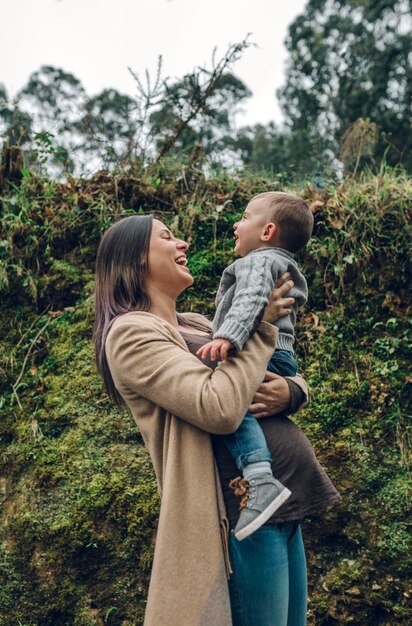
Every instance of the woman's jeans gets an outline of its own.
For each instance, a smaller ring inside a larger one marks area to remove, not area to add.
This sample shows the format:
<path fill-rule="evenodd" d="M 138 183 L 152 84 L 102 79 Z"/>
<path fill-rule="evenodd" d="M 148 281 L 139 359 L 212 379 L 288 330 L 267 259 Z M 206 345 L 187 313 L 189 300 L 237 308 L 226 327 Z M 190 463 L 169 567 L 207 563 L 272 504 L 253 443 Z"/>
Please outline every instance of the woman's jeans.
<path fill-rule="evenodd" d="M 307 599 L 307 585 L 306 562 L 300 524 L 296 522 L 286 522 L 275 525 L 265 525 L 240 542 L 236 540 L 233 531 L 230 535 L 229 548 L 232 567 L 234 572 L 229 581 L 229 586 L 233 626 L 302 626 L 306 625 Z"/>
<path fill-rule="evenodd" d="M 271 454 L 266 444 L 265 437 L 256 417 L 250 413 L 246 413 L 238 429 L 232 434 L 224 435 L 224 442 L 236 464 L 241 472 L 246 465 L 263 461 L 272 462 Z M 269 363 L 267 369 L 273 373 L 283 376 L 295 376 L 297 372 L 297 364 L 293 352 L 278 349 L 275 350 Z"/>

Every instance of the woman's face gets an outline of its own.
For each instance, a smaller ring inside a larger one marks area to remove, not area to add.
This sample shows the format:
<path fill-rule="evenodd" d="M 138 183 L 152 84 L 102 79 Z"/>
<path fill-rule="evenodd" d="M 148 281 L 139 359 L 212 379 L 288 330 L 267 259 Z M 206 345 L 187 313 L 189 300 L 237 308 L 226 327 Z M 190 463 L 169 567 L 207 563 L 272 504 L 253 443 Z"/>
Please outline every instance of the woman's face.
<path fill-rule="evenodd" d="M 165 295 L 175 298 L 185 289 L 193 284 L 193 279 L 187 266 L 186 252 L 189 247 L 187 243 L 174 237 L 170 231 L 163 223 L 154 218 L 151 236 L 148 258 L 148 287 L 150 291 L 154 288 Z"/>

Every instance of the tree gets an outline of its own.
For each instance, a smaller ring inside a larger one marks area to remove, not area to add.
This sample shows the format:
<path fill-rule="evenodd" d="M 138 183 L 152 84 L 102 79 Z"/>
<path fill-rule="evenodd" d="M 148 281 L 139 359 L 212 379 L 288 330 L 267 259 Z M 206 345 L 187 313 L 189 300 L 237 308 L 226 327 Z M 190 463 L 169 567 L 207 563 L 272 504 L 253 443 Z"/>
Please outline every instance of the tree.
<path fill-rule="evenodd" d="M 233 146 L 230 139 L 233 115 L 239 103 L 250 95 L 250 91 L 243 82 L 231 73 L 223 74 L 213 82 L 213 87 L 207 93 L 200 83 L 200 77 L 198 73 L 192 73 L 185 76 L 171 85 L 166 85 L 163 103 L 159 109 L 151 114 L 150 119 L 152 133 L 156 140 L 156 144 L 161 157 L 168 152 L 176 154 L 188 154 L 198 145 L 202 146 L 203 154 L 210 155 Z"/>
<path fill-rule="evenodd" d="M 385 155 L 390 164 L 402 163 L 412 171 L 412 129 L 411 125 L 412 71 L 409 58 L 412 53 L 411 0 L 309 0 L 304 14 L 295 19 L 289 28 L 286 45 L 290 54 L 286 84 L 278 93 L 291 135 L 291 150 L 298 157 L 300 170 L 308 171 L 325 166 L 339 156 L 341 143 L 349 127 L 360 118 L 376 125 L 378 132 L 373 158 L 378 161 Z M 361 158 L 371 161 L 371 150 Z"/>
<path fill-rule="evenodd" d="M 31 137 L 31 148 L 36 154 L 36 138 L 47 138 L 46 142 L 49 148 L 50 165 L 56 174 L 65 171 L 72 171 L 74 167 L 74 157 L 81 141 L 79 137 L 73 131 L 79 118 L 86 99 L 85 91 L 81 83 L 74 75 L 59 68 L 45 65 L 31 75 L 25 87 L 18 93 L 17 98 L 19 109 L 28 113 L 32 116 Z"/>
<path fill-rule="evenodd" d="M 137 128 L 136 111 L 136 103 L 134 99 L 113 89 L 104 89 L 101 93 L 87 100 L 84 105 L 84 115 L 74 126 L 84 138 L 83 150 L 89 154 L 97 154 L 107 163 L 118 162 L 131 156 L 134 148 L 134 142 Z"/>
<path fill-rule="evenodd" d="M 0 136 L 7 141 L 10 146 L 24 146 L 30 141 L 33 121 L 31 115 L 21 110 L 17 102 L 10 102 L 4 85 L 0 84 Z"/>
<path fill-rule="evenodd" d="M 72 123 L 78 119 L 79 111 L 84 104 L 85 92 L 81 82 L 72 74 L 58 68 L 44 65 L 30 76 L 27 85 L 18 93 L 18 101 L 23 108 L 34 109 L 37 123 L 43 125 L 42 130 L 51 131 L 54 126 L 58 132 L 69 129 Z"/>
<path fill-rule="evenodd" d="M 282 176 L 290 177 L 294 172 L 294 163 L 295 159 L 290 157 L 289 150 L 289 134 L 277 126 L 273 121 L 266 125 L 258 124 L 251 128 L 241 129 L 237 137 L 238 142 L 244 137 L 249 139 L 249 145 L 244 139 L 244 144 L 245 148 L 242 154 L 243 161 L 250 170 L 258 173 L 263 171 L 274 174 L 282 174 Z"/>
<path fill-rule="evenodd" d="M 214 53 L 211 70 L 201 67 L 172 84 L 164 83 L 164 91 L 158 109 L 152 112 L 149 118 L 152 135 L 155 139 L 158 160 L 168 153 L 179 154 L 188 154 L 200 145 L 205 155 L 217 154 L 223 149 L 231 147 L 231 140 L 233 116 L 240 102 L 252 94 L 246 85 L 228 70 L 250 44 L 247 37 L 242 43 L 230 45 L 225 55 L 217 63 Z"/>

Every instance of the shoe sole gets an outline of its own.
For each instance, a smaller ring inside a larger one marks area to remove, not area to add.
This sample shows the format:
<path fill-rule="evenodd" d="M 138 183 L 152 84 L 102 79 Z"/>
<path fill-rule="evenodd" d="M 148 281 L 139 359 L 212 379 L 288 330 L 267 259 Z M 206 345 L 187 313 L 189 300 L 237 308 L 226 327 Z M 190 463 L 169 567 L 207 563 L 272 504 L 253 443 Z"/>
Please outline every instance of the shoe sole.
<path fill-rule="evenodd" d="M 245 527 L 236 533 L 235 532 L 235 536 L 238 541 L 241 541 L 252 534 L 262 526 L 283 503 L 290 497 L 291 493 L 289 489 L 285 488 L 278 496 L 275 500 L 272 501 L 268 507 L 261 512 L 261 514 Z"/>

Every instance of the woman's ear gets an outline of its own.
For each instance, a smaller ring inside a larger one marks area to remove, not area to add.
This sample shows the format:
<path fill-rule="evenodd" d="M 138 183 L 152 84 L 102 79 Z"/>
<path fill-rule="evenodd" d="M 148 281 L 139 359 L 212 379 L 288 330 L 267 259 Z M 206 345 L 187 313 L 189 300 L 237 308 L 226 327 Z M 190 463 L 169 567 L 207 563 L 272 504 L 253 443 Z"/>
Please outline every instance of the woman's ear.
<path fill-rule="evenodd" d="M 260 237 L 261 241 L 266 243 L 271 242 L 274 238 L 278 230 L 276 224 L 272 223 L 267 223 L 264 227 Z"/>

